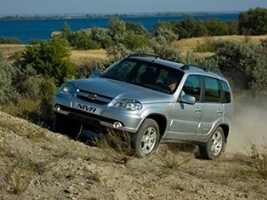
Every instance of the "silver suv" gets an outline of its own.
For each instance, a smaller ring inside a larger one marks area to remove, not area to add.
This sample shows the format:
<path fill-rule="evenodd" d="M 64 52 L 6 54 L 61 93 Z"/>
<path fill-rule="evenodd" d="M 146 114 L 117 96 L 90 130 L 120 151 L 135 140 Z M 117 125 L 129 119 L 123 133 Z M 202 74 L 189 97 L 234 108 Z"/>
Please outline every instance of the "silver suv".
<path fill-rule="evenodd" d="M 230 126 L 233 115 L 233 99 L 231 89 L 228 82 L 221 73 L 213 73 L 206 67 L 183 64 L 146 55 L 141 55 L 135 54 L 124 58 L 118 61 L 105 70 L 103 73 L 88 79 L 79 79 L 66 82 L 60 88 L 54 98 L 54 102 L 53 109 L 56 115 L 55 126 L 57 131 L 69 134 L 78 133 L 82 125 L 97 134 L 105 134 L 112 129 L 119 133 L 126 132 L 130 134 L 131 138 L 131 145 L 138 157 L 148 157 L 155 151 L 160 142 L 179 142 L 190 143 L 198 146 L 200 155 L 203 159 L 216 159 L 223 153 L 230 130 Z"/>

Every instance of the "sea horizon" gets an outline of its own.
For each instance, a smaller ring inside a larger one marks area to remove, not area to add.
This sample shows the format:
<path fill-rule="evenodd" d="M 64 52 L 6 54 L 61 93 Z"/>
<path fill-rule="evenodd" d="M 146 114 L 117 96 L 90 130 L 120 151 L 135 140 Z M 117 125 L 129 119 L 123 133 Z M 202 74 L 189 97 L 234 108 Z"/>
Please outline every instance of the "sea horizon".
<path fill-rule="evenodd" d="M 64 23 L 67 23 L 72 31 L 76 31 L 95 27 L 102 28 L 108 28 L 109 24 L 109 17 L 95 17 L 73 18 L 64 16 L 67 18 L 37 18 L 24 19 L 19 18 L 15 19 L 0 19 L 0 38 L 6 37 L 9 38 L 13 37 L 19 39 L 24 44 L 28 44 L 32 40 L 49 40 L 53 32 L 61 31 Z M 128 16 L 116 16 L 121 20 L 127 22 L 141 23 L 149 32 L 151 28 L 159 22 L 163 22 L 164 21 L 168 22 L 180 20 L 183 20 L 191 16 L 196 20 L 205 20 L 209 19 L 216 18 L 223 21 L 236 20 L 238 17 L 239 12 L 230 12 L 224 13 L 220 12 L 208 13 L 202 13 L 204 12 L 192 15 L 170 15 L 166 15 L 158 13 L 158 15 L 134 16 L 126 15 Z"/>
<path fill-rule="evenodd" d="M 125 17 L 130 16 L 128 17 L 137 16 L 160 16 L 165 15 L 169 16 L 190 15 L 195 15 L 221 13 L 221 14 L 230 13 L 235 13 L 246 12 L 244 11 L 172 11 L 155 12 L 143 12 L 115 13 L 62 13 L 56 14 L 52 13 L 36 14 L 0 14 L 0 20 L 5 20 L 6 18 L 4 17 L 7 17 L 7 21 L 9 17 L 14 18 L 26 17 L 31 18 L 45 17 L 49 18 L 60 17 L 64 18 L 65 17 L 67 18 L 71 17 L 75 18 L 79 17 L 84 18 L 90 18 L 92 17 L 97 18 L 115 16 L 119 16 L 117 17 L 123 16 Z"/>

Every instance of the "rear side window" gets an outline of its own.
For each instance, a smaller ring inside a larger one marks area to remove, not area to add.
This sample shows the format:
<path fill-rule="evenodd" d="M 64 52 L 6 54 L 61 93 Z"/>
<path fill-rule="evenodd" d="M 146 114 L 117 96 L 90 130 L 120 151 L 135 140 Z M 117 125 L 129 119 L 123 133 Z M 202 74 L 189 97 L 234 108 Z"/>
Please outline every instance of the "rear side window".
<path fill-rule="evenodd" d="M 204 84 L 205 82 L 205 96 L 204 98 L 205 102 L 216 102 L 220 103 L 220 85 L 219 80 L 211 77 L 205 77 L 204 80 L 205 78 Z"/>
<path fill-rule="evenodd" d="M 186 80 L 182 90 L 184 94 L 188 94 L 189 95 L 194 96 L 197 102 L 200 101 L 200 95 L 201 89 L 200 91 L 201 85 L 201 76 L 197 75 L 192 75 L 188 76 Z"/>
<path fill-rule="evenodd" d="M 231 101 L 231 97 L 229 85 L 224 81 L 222 81 L 222 102 L 225 103 L 230 103 Z"/>

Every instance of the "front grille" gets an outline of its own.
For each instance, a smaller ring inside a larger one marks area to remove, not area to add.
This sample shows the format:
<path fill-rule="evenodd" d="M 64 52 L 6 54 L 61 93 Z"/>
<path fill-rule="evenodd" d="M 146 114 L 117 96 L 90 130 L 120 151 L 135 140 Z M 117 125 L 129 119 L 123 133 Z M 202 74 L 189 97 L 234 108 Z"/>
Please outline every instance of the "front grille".
<path fill-rule="evenodd" d="M 109 104 L 111 102 L 112 98 L 100 94 L 94 93 L 87 91 L 83 90 L 79 90 L 76 94 L 76 97 L 83 100 L 84 101 L 86 101 L 92 103 L 103 105 Z M 96 98 L 89 98 L 93 96 Z"/>

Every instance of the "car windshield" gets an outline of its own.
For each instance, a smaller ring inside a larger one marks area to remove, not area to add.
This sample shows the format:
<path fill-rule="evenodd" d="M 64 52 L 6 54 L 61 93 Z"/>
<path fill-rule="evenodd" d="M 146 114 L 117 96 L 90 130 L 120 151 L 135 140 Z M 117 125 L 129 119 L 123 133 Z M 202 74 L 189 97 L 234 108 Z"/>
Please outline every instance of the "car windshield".
<path fill-rule="evenodd" d="M 161 92 L 166 93 L 173 93 L 176 89 L 180 82 L 184 73 L 182 71 L 174 69 L 170 67 L 165 66 L 153 63 L 154 62 L 147 62 L 139 60 L 131 59 L 125 59 L 120 62 L 112 66 L 101 75 L 101 77 L 118 80 L 124 82 L 130 83 L 144 87 Z"/>

